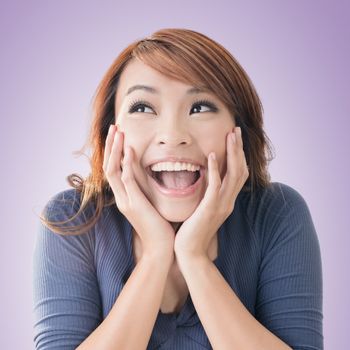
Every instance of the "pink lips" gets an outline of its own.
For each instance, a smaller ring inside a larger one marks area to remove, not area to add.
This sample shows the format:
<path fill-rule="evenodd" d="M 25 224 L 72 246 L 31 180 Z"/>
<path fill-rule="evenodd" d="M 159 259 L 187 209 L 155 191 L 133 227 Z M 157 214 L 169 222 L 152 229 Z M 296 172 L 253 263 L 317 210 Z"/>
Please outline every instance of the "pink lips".
<path fill-rule="evenodd" d="M 201 184 L 204 178 L 204 172 L 201 168 L 200 172 L 200 176 L 196 182 L 192 185 L 186 188 L 182 189 L 169 189 L 162 186 L 151 176 L 148 177 L 150 177 L 152 182 L 155 186 L 162 194 L 173 197 L 183 197 L 188 196 L 194 194 Z"/>

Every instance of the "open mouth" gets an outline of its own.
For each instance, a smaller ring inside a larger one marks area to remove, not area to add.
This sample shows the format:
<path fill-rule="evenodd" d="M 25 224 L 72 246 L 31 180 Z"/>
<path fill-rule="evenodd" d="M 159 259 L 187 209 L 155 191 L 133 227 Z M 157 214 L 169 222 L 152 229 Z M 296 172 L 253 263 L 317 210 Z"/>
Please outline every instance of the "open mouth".
<path fill-rule="evenodd" d="M 201 176 L 201 170 L 193 171 L 184 170 L 176 171 L 152 171 L 150 167 L 148 167 L 147 170 L 148 175 L 152 177 L 159 185 L 167 189 L 182 190 L 194 185 L 198 181 Z"/>

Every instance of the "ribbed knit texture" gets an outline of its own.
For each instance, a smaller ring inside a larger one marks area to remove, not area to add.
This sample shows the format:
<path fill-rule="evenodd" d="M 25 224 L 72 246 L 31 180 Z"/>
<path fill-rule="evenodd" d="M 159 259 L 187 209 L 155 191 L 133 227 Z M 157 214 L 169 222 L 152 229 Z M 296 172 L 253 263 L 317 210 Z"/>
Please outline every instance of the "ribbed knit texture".
<path fill-rule="evenodd" d="M 236 200 L 234 210 L 220 228 L 218 235 L 218 256 L 214 262 L 217 268 L 245 306 L 256 319 L 293 349 L 314 350 L 323 349 L 323 314 L 322 307 L 323 297 L 322 268 L 319 242 L 308 207 L 304 199 L 295 189 L 278 182 L 273 182 L 269 188 L 262 190 L 254 198 L 241 191 Z M 35 317 L 34 338 L 36 349 L 75 349 L 103 320 L 108 314 L 135 266 L 132 250 L 132 226 L 116 207 L 104 207 L 102 215 L 93 229 L 79 236 L 58 235 L 39 223 L 33 263 L 34 313 Z M 195 350 L 212 348 L 189 295 L 179 314 L 164 314 L 159 311 L 147 349 L 162 349 Z M 67 219 L 77 212 L 80 194 L 74 189 L 68 189 L 57 194 L 48 201 L 45 210 L 51 220 L 57 221 Z M 88 209 L 67 226 L 83 223 L 92 209 Z M 231 325 L 222 324 L 229 333 Z"/>

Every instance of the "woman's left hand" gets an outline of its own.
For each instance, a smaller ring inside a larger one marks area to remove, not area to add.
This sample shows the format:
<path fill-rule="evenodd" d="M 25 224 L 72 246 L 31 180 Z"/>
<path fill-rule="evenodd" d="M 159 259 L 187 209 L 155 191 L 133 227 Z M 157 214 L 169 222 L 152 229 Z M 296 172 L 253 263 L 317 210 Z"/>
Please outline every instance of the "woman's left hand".
<path fill-rule="evenodd" d="M 232 213 L 237 196 L 249 176 L 249 173 L 243 148 L 243 144 L 240 127 L 236 127 L 233 132 L 228 134 L 226 143 L 227 165 L 227 170 L 225 176 L 222 181 L 220 175 L 217 160 L 212 158 L 209 154 L 208 161 L 208 186 L 203 198 L 194 212 L 187 220 L 183 222 L 180 228 L 176 234 L 174 249 L 176 256 L 197 257 L 203 256 L 208 257 L 208 252 L 211 242 L 219 228 L 230 214 Z M 233 140 L 232 135 L 234 135 L 235 141 Z"/>

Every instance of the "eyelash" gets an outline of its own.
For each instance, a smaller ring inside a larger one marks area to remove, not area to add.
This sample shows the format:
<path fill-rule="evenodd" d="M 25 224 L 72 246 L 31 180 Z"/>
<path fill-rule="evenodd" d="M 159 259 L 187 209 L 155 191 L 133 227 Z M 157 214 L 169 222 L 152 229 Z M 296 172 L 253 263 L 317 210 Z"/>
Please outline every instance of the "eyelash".
<path fill-rule="evenodd" d="M 153 109 L 154 111 L 154 107 L 146 101 L 144 100 L 136 100 L 132 102 L 131 101 L 128 112 L 130 113 L 134 113 L 137 109 L 137 108 L 141 106 L 145 106 Z M 213 103 L 208 100 L 204 99 L 202 99 L 193 103 L 191 109 L 195 106 L 202 105 L 203 105 L 211 109 L 213 113 L 218 111 L 218 108 Z M 142 113 L 146 113 L 144 112 L 139 112 Z"/>

